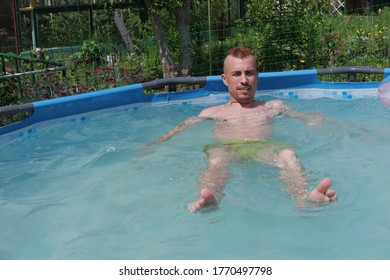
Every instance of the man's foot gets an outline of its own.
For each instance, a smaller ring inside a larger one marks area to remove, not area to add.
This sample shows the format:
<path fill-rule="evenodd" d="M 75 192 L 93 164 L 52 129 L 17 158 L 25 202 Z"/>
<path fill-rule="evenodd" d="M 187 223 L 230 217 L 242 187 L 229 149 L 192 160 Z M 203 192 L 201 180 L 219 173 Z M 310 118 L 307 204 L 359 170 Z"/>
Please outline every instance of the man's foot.
<path fill-rule="evenodd" d="M 191 212 L 195 212 L 201 209 L 202 208 L 212 205 L 216 205 L 217 203 L 217 201 L 214 193 L 208 189 L 206 188 L 202 188 L 204 189 L 201 189 L 199 198 L 188 205 L 188 210 Z"/>
<path fill-rule="evenodd" d="M 321 181 L 313 191 L 312 190 L 308 196 L 308 199 L 312 201 L 335 201 L 337 197 L 336 198 L 336 194 L 334 190 L 329 189 L 332 183 L 331 179 L 327 177 Z"/>

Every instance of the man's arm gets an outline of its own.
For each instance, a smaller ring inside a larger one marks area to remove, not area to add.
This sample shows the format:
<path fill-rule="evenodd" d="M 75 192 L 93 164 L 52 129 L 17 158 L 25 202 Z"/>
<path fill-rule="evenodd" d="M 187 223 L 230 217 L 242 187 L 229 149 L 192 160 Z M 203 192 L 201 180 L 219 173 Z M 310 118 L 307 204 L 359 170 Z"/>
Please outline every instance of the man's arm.
<path fill-rule="evenodd" d="M 311 113 L 305 114 L 295 110 L 288 109 L 288 110 L 284 113 L 290 117 L 302 119 L 304 121 L 305 121 L 308 126 L 313 126 L 320 125 L 325 117 L 326 116 L 322 113 Z"/>
<path fill-rule="evenodd" d="M 187 128 L 193 124 L 199 122 L 203 120 L 204 118 L 193 116 L 195 117 L 191 117 L 185 121 L 176 126 L 176 127 L 164 135 L 157 141 L 155 142 L 158 144 L 169 139 L 176 134 L 181 131 Z"/>
<path fill-rule="evenodd" d="M 280 100 L 273 100 L 272 103 L 271 107 L 275 108 L 276 107 L 280 113 L 288 116 L 294 118 L 298 118 L 306 122 L 307 125 L 310 126 L 320 125 L 325 116 L 323 113 L 310 113 L 306 114 L 295 110 L 293 110 L 282 101 Z"/>
<path fill-rule="evenodd" d="M 138 155 L 133 158 L 132 161 L 136 161 L 146 156 L 154 153 L 157 147 L 156 143 L 157 144 L 159 144 L 169 139 L 176 134 L 181 131 L 193 124 L 202 120 L 203 120 L 203 118 L 197 117 L 191 117 L 185 121 L 181 123 L 173 129 L 164 135 L 158 140 L 154 142 L 148 144 L 144 146 L 144 147 L 138 154 Z"/>

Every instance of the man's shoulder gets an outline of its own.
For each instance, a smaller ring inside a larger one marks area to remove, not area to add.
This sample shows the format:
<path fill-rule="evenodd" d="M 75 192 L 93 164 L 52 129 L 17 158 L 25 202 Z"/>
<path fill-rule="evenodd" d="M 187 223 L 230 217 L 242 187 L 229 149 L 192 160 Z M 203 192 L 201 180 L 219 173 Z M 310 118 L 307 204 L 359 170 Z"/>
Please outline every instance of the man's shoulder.
<path fill-rule="evenodd" d="M 288 108 L 285 103 L 281 100 L 273 100 L 266 102 L 265 106 L 269 111 L 274 113 L 275 114 L 281 114 L 285 113 L 288 109 Z"/>
<path fill-rule="evenodd" d="M 284 102 L 281 100 L 269 100 L 271 101 L 267 101 L 265 104 L 266 107 L 270 107 L 274 108 L 277 107 L 281 107 L 285 106 Z"/>

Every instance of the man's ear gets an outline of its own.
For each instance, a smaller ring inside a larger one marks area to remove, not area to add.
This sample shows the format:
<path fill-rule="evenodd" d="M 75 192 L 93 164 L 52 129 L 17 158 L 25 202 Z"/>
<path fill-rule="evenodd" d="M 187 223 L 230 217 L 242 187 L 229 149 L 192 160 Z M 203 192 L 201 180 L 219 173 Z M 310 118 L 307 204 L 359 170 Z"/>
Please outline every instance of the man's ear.
<path fill-rule="evenodd" d="M 227 86 L 228 86 L 226 79 L 227 79 L 225 74 L 223 74 L 221 75 L 223 83 Z"/>

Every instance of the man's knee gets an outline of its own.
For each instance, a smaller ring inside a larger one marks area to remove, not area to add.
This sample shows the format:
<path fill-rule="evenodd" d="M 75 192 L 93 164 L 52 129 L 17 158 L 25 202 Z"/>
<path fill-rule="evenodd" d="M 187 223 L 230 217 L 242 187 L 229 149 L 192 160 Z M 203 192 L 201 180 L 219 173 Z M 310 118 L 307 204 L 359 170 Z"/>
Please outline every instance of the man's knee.
<path fill-rule="evenodd" d="M 297 160 L 297 159 L 296 155 L 294 151 L 290 149 L 285 149 L 280 152 L 278 157 L 277 160 L 277 165 L 280 167 L 287 167 L 287 166 L 296 164 Z"/>
<path fill-rule="evenodd" d="M 285 159 L 295 158 L 296 156 L 294 151 L 290 149 L 283 149 L 280 153 L 280 155 L 279 153 L 280 158 Z"/>
<path fill-rule="evenodd" d="M 215 157 L 213 158 L 209 158 L 209 164 L 212 166 L 219 166 L 224 165 L 222 164 L 226 161 L 223 158 L 219 157 Z"/>

